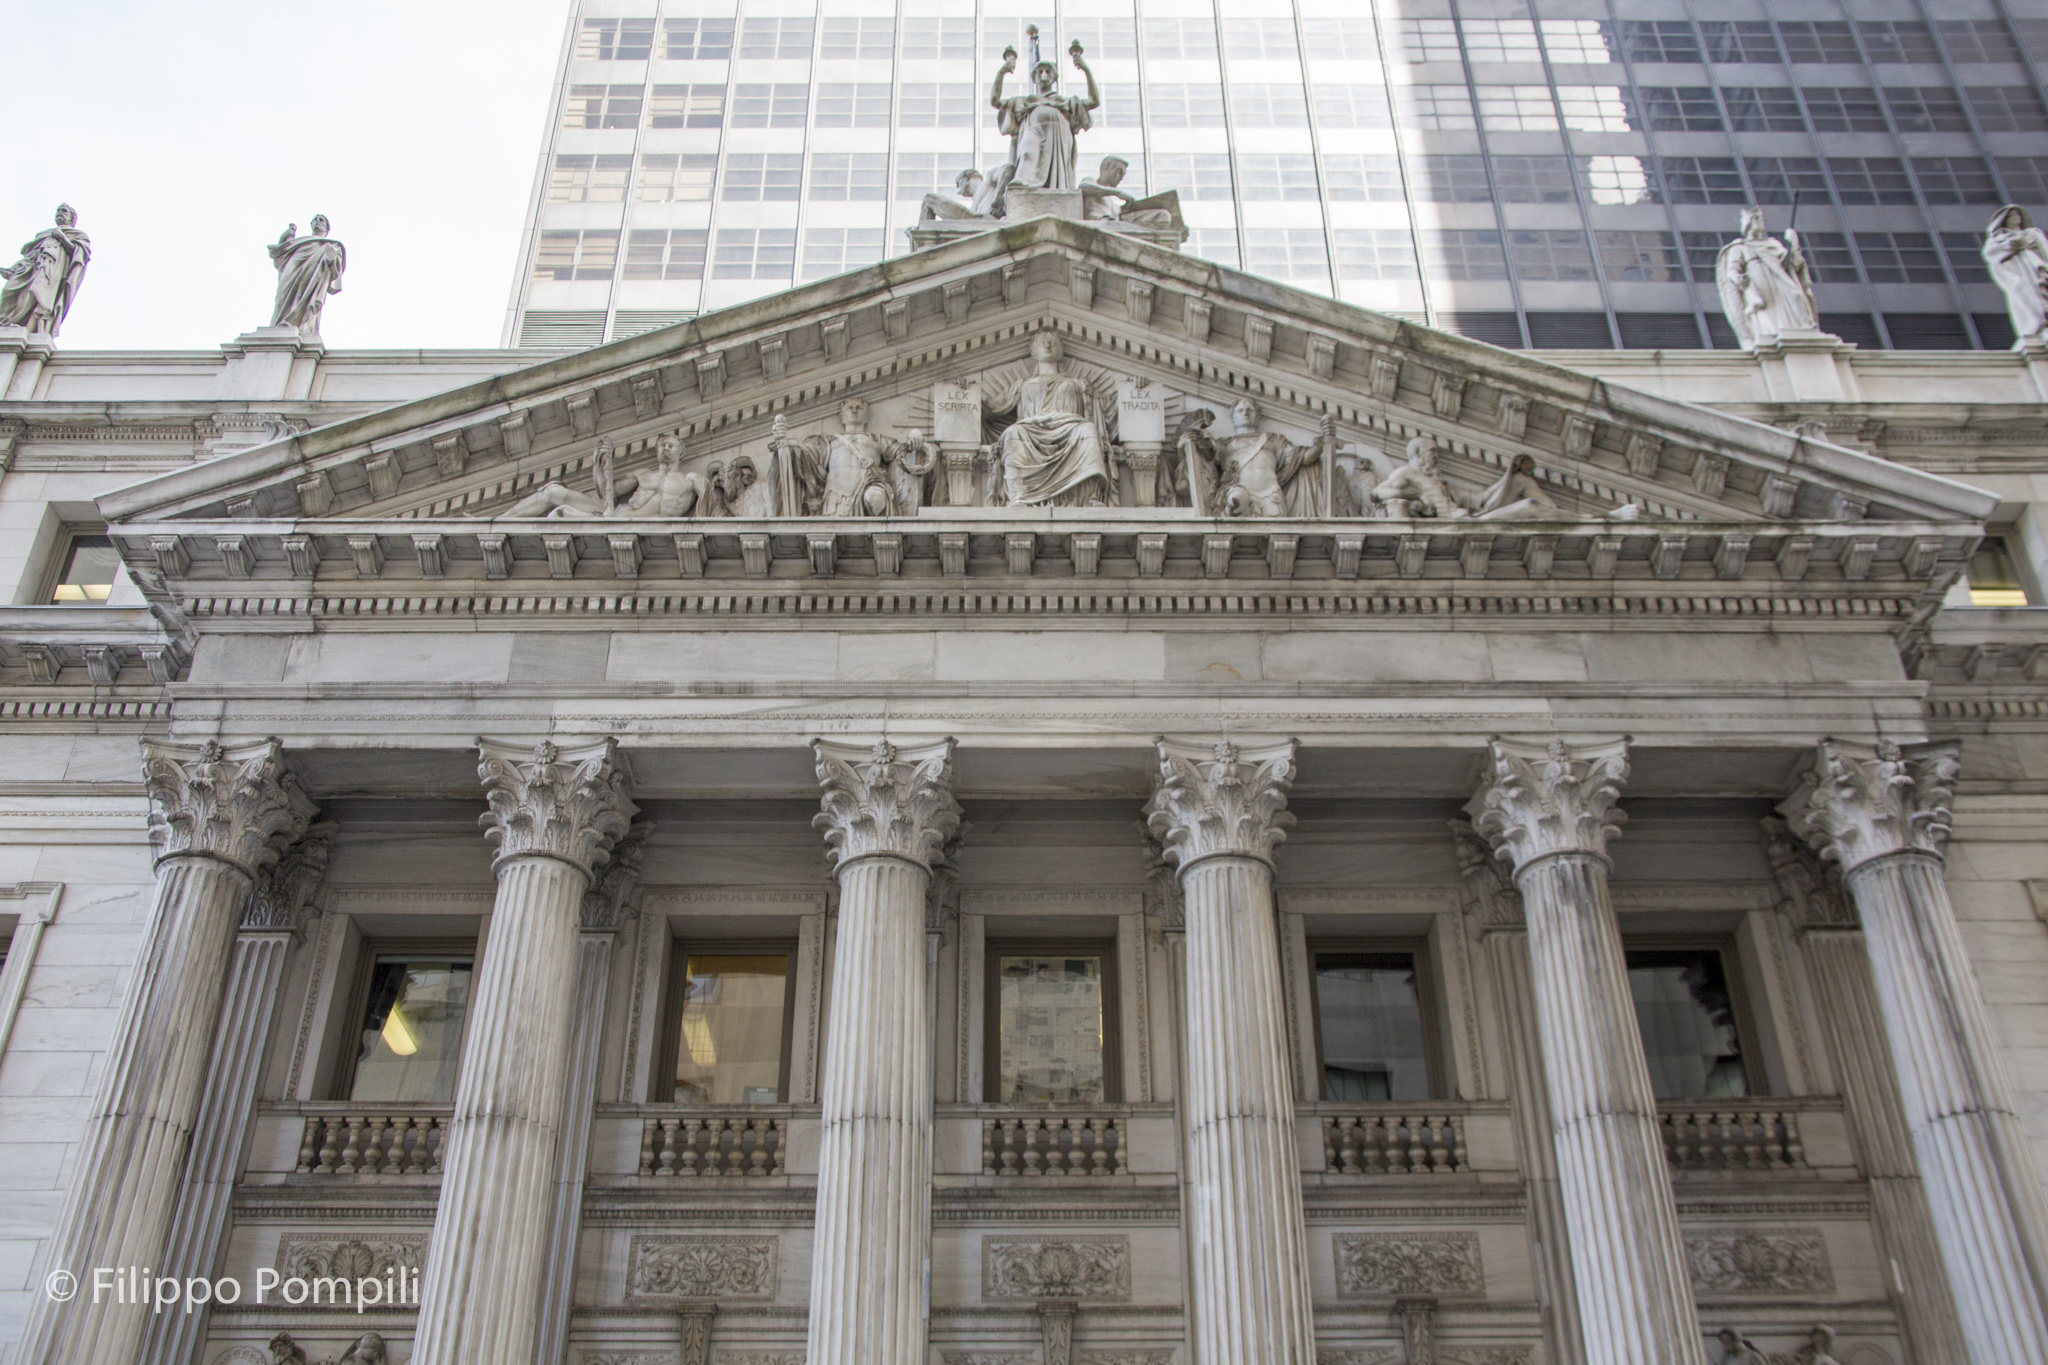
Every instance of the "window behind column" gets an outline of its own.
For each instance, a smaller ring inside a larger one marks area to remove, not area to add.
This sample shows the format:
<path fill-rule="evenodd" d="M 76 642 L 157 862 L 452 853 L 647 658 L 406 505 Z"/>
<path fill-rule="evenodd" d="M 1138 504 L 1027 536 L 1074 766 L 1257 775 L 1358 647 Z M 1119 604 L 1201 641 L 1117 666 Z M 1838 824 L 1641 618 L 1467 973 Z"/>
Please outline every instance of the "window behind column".
<path fill-rule="evenodd" d="M 1120 1099 L 1119 1050 L 1115 1042 L 1116 994 L 1114 943 L 1018 943 L 987 945 L 987 1099 L 998 1104 L 1097 1103 Z"/>
<path fill-rule="evenodd" d="M 99 531 L 69 531 L 61 542 L 55 560 L 57 567 L 47 601 L 59 605 L 102 605 L 109 599 L 120 565 L 119 555 L 110 537 Z"/>
<path fill-rule="evenodd" d="M 668 1060 L 663 1075 L 664 1098 L 683 1104 L 725 1105 L 781 1102 L 787 1096 L 790 1019 L 794 1001 L 790 985 L 795 949 L 787 943 L 677 945 L 671 972 L 667 1036 Z"/>
<path fill-rule="evenodd" d="M 1323 1078 L 1322 1098 L 1333 1101 L 1368 1102 L 1420 1100 L 1434 1096 L 1434 1041 L 1424 1009 L 1425 986 L 1415 951 L 1363 951 L 1332 949 L 1313 952 L 1317 1044 Z"/>
<path fill-rule="evenodd" d="M 1741 1097 L 1752 1093 L 1739 1017 L 1741 1012 L 1722 949 L 1715 947 L 1667 947 L 1628 950 L 1626 956 L 1630 987 L 1654 1094 L 1661 1099 Z"/>
<path fill-rule="evenodd" d="M 358 986 L 352 1051 L 337 1076 L 335 1097 L 351 1101 L 409 1104 L 444 1104 L 453 1101 L 474 971 L 473 949 L 421 945 L 367 953 Z"/>

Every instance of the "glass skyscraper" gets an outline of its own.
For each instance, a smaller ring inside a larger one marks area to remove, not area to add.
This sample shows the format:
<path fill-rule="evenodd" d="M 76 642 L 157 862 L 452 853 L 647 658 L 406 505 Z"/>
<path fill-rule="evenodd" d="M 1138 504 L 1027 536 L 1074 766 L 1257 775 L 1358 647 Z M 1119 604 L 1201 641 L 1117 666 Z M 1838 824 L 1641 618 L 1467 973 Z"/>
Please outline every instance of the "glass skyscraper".
<path fill-rule="evenodd" d="M 2048 10 L 1992 0 L 1334 0 L 583 0 L 572 14 L 505 341 L 545 348 L 595 344 L 902 253 L 922 195 L 1007 154 L 986 97 L 1003 51 L 1036 22 L 1070 92 L 1081 89 L 1064 51 L 1078 38 L 1101 84 L 1102 104 L 1081 144 L 1085 169 L 1110 153 L 1130 161 L 1129 185 L 1180 191 L 1195 255 L 1511 347 L 1732 347 L 1712 282 L 1713 259 L 1747 203 L 1762 205 L 1774 234 L 1796 221 L 1816 276 L 1823 326 L 1867 348 L 2002 348 L 2012 336 L 1976 249 L 1997 205 L 2048 206 Z"/>

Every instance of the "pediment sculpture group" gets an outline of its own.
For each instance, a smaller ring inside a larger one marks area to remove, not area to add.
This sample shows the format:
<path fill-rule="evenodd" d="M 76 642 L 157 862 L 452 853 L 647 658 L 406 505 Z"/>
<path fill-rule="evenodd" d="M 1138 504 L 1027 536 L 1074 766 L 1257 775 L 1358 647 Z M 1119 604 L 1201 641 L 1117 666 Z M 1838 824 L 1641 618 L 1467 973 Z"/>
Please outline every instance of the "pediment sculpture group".
<path fill-rule="evenodd" d="M 778 414 L 763 449 L 707 461 L 692 460 L 675 432 L 656 437 L 652 470 L 620 474 L 614 442 L 601 436 L 592 451 L 588 489 L 549 481 L 508 508 L 477 513 L 518 518 L 905 517 L 928 507 L 1046 508 L 1185 507 L 1196 515 L 1232 518 L 1384 517 L 1503 520 L 1567 518 L 1525 454 L 1475 497 L 1459 493 L 1442 474 L 1431 438 L 1412 439 L 1399 460 L 1373 448 L 1341 448 L 1333 421 L 1325 415 L 1311 434 L 1277 431 L 1250 397 L 1239 397 L 1226 410 L 1163 390 L 1151 379 L 1118 377 L 1068 362 L 1056 331 L 1036 333 L 1028 362 L 933 386 L 930 398 L 897 399 L 903 418 L 930 421 L 890 436 L 874 430 L 869 400 L 852 395 L 841 402 L 835 430 L 800 435 Z M 1605 515 L 1633 520 L 1642 510 L 1632 504 Z"/>

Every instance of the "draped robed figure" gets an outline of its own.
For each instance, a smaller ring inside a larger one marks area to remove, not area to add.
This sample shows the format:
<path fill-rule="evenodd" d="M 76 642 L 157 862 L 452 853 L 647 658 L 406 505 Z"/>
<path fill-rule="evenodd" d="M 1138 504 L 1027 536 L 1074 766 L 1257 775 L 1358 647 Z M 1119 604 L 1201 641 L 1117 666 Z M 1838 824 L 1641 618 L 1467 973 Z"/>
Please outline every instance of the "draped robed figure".
<path fill-rule="evenodd" d="M 279 274 L 271 323 L 272 327 L 292 327 L 307 335 L 318 335 L 321 311 L 328 296 L 340 292 L 342 276 L 347 265 L 344 244 L 328 236 L 329 222 L 323 214 L 314 216 L 310 237 L 295 237 L 295 227 L 289 227 L 278 242 L 266 248 Z"/>
<path fill-rule="evenodd" d="M 57 335 L 82 282 L 90 257 L 89 235 L 77 229 L 75 211 L 67 204 L 57 207 L 54 226 L 43 230 L 22 247 L 21 261 L 0 273 L 0 325 L 20 326 L 29 331 Z"/>
<path fill-rule="evenodd" d="M 999 445 L 1005 501 L 1010 505 L 1100 506 L 1109 503 L 1110 475 L 1105 434 L 1098 416 L 1100 408 L 1086 381 L 1061 369 L 1061 345 L 1056 334 L 1042 331 L 1032 341 L 1035 372 L 1021 381 L 1015 392 L 1016 421 L 1002 432 Z"/>

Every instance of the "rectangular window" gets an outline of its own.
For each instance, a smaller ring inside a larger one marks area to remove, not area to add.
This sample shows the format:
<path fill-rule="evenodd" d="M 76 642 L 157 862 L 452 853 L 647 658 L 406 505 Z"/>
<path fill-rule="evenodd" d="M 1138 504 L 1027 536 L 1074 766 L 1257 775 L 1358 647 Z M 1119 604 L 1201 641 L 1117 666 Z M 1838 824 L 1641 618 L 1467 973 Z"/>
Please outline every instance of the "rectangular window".
<path fill-rule="evenodd" d="M 788 1034 L 794 997 L 789 987 L 794 951 L 780 946 L 730 946 L 698 953 L 678 944 L 671 973 L 668 1043 L 673 1058 L 667 1074 L 673 1090 L 667 1098 L 679 1104 L 730 1105 L 780 1102 L 787 1094 Z"/>
<path fill-rule="evenodd" d="M 110 537 L 99 532 L 74 532 L 70 536 L 59 557 L 59 568 L 48 601 L 58 605 L 84 605 L 105 603 L 108 599 L 120 565 L 119 555 Z"/>
<path fill-rule="evenodd" d="M 988 1099 L 1001 1104 L 1104 1103 L 1120 1099 L 1113 1026 L 1116 1015 L 1114 947 L 1086 945 L 991 944 L 988 948 Z"/>
<path fill-rule="evenodd" d="M 632 157 L 628 155 L 557 155 L 549 177 L 548 202 L 623 202 L 631 173 Z"/>
<path fill-rule="evenodd" d="M 1489 131 L 1534 131 L 1558 129 L 1558 118 L 1548 85 L 1482 85 L 1475 88 L 1476 102 L 1482 126 Z"/>
<path fill-rule="evenodd" d="M 1806 132 L 1805 117 L 1794 91 L 1789 87 L 1724 87 L 1722 92 L 1727 108 L 1730 129 L 1734 131 L 1763 132 Z"/>
<path fill-rule="evenodd" d="M 1958 92 L 1949 87 L 1881 87 L 1882 94 L 1899 132 L 1970 132 L 1970 125 Z"/>
<path fill-rule="evenodd" d="M 900 86 L 899 119 L 901 126 L 914 128 L 973 127 L 975 86 L 964 83 L 906 83 Z"/>
<path fill-rule="evenodd" d="M 651 18 L 590 18 L 583 20 L 574 57 L 580 60 L 623 61 L 644 61 L 650 57 L 653 42 L 655 21 Z"/>
<path fill-rule="evenodd" d="M 2048 130 L 2048 113 L 2032 89 L 2026 86 L 1978 86 L 1967 91 L 1971 106 L 1984 132 L 2031 131 Z"/>
<path fill-rule="evenodd" d="M 1297 59 L 1299 55 L 1298 38 L 1292 18 L 1224 18 L 1223 23 L 1224 50 L 1232 59 Z"/>
<path fill-rule="evenodd" d="M 820 47 L 820 58 L 854 60 L 887 63 L 893 59 L 895 43 L 895 20 L 890 17 L 826 17 Z"/>
<path fill-rule="evenodd" d="M 796 239 L 795 229 L 721 229 L 717 234 L 712 271 L 713 279 L 749 279 L 789 281 L 794 268 Z"/>
<path fill-rule="evenodd" d="M 1431 280 L 1460 281 L 1506 280 L 1507 276 L 1501 232 L 1490 230 L 1424 229 L 1420 234 L 1425 275 Z"/>
<path fill-rule="evenodd" d="M 1610 281 L 1671 283 L 1684 284 L 1685 277 L 1676 241 L 1671 233 L 1655 231 L 1599 231 L 1595 235 L 1602 268 Z"/>
<path fill-rule="evenodd" d="M 1868 88 L 1840 87 L 1804 87 L 1802 92 L 1807 104 L 1814 130 L 1818 132 L 1889 131 L 1876 90 Z"/>
<path fill-rule="evenodd" d="M 1968 232 L 1945 232 L 1940 234 L 1941 245 L 1949 263 L 1950 270 L 1960 283 L 1990 283 L 1990 275 L 1980 253 L 1981 243 L 1977 234 Z M 1996 348 L 1988 336 L 1985 340 L 1987 348 Z M 2011 345 L 2008 339 L 2003 345 Z"/>
<path fill-rule="evenodd" d="M 1846 234 L 1831 232 L 1802 233 L 1802 244 L 1815 280 L 1822 282 L 1845 283 L 1860 283 L 1860 278 Z"/>
<path fill-rule="evenodd" d="M 1585 233 L 1580 230 L 1524 230 L 1507 233 L 1508 248 L 1519 277 L 1526 281 L 1589 281 L 1595 279 L 1591 252 Z"/>
<path fill-rule="evenodd" d="M 1631 950 L 1626 953 L 1628 977 L 1654 1093 L 1659 1099 L 1743 1097 L 1752 1093 L 1736 1018 L 1736 1009 L 1721 952 L 1714 949 Z"/>
<path fill-rule="evenodd" d="M 2020 50 L 2002 21 L 1997 19 L 1936 21 L 1935 26 L 1954 63 L 2015 63 L 2023 60 Z"/>
<path fill-rule="evenodd" d="M 1653 174 L 1651 164 L 1642 157 L 1622 155 L 1584 157 L 1578 158 L 1579 177 L 1590 201 L 1597 205 L 1618 205 L 1662 202 L 1662 194 Z"/>
<path fill-rule="evenodd" d="M 1325 193 L 1330 200 L 1349 202 L 1402 202 L 1406 199 L 1399 159 L 1393 156 L 1325 155 L 1323 164 Z"/>
<path fill-rule="evenodd" d="M 938 59 L 971 60 L 974 55 L 974 19 L 967 17 L 948 18 L 909 16 L 903 20 L 902 56 L 906 59 Z"/>
<path fill-rule="evenodd" d="M 800 196 L 803 157 L 800 153 L 781 154 L 735 154 L 728 157 L 725 176 L 720 197 L 724 202 L 796 201 Z"/>
<path fill-rule="evenodd" d="M 1187 248 L 1190 255 L 1233 269 L 1241 268 L 1241 257 L 1235 228 L 1214 227 L 1192 229 Z"/>
<path fill-rule="evenodd" d="M 717 158 L 709 154 L 647 155 L 642 157 L 639 177 L 636 182 L 634 196 L 636 202 L 704 202 L 710 199 Z"/>
<path fill-rule="evenodd" d="M 882 229 L 811 228 L 805 232 L 801 278 L 812 279 L 828 277 L 877 263 L 884 257 L 884 238 Z"/>
<path fill-rule="evenodd" d="M 1253 128 L 1301 128 L 1307 126 L 1307 109 L 1305 91 L 1298 85 L 1260 84 L 1232 84 L 1231 91 L 1232 112 L 1237 126 Z"/>
<path fill-rule="evenodd" d="M 1745 204 L 1749 201 L 1735 158 L 1665 157 L 1661 158 L 1663 190 L 1666 202 L 1677 204 Z"/>
<path fill-rule="evenodd" d="M 1326 242 L 1321 229 L 1253 229 L 1246 230 L 1247 271 L 1261 276 L 1327 289 L 1330 277 Z"/>
<path fill-rule="evenodd" d="M 739 52 L 741 58 L 762 59 L 809 59 L 813 43 L 814 22 L 810 17 L 747 18 L 741 26 Z"/>
<path fill-rule="evenodd" d="M 1493 159 L 1495 189 L 1501 202 L 1524 203 L 1573 203 L 1574 195 L 1567 159 L 1557 156 L 1530 156 L 1496 155 Z"/>
<path fill-rule="evenodd" d="M 1341 280 L 1382 281 L 1414 281 L 1419 275 L 1412 237 L 1408 231 L 1400 229 L 1340 229 L 1335 232 L 1337 273 Z"/>
<path fill-rule="evenodd" d="M 1398 85 L 1393 92 L 1400 122 L 1403 127 L 1420 130 L 1474 130 L 1476 125 L 1468 90 L 1464 84 Z"/>
<path fill-rule="evenodd" d="M 337 1078 L 337 1098 L 360 1102 L 411 1104 L 443 1104 L 453 1100 L 474 970 L 472 954 L 441 955 L 421 952 L 371 954 L 359 990 L 358 1026 L 350 1055 Z"/>
<path fill-rule="evenodd" d="M 1527 19 L 1465 19 L 1460 22 L 1468 59 L 1474 62 L 1540 62 L 1542 57 L 1539 49 L 1535 22 Z"/>
<path fill-rule="evenodd" d="M 541 233 L 536 253 L 534 279 L 538 281 L 573 281 L 610 280 L 615 267 L 620 233 L 616 230 L 598 230 L 574 231 L 548 230 Z"/>
<path fill-rule="evenodd" d="M 1620 30 L 1621 44 L 1628 60 L 1640 63 L 1700 63 L 1701 50 L 1691 24 L 1685 20 L 1651 21 L 1621 21 Z"/>
<path fill-rule="evenodd" d="M 563 105 L 563 125 L 564 130 L 608 128 L 637 128 L 641 117 L 645 88 L 639 85 L 573 85 Z"/>
<path fill-rule="evenodd" d="M 1917 21 L 1859 21 L 1855 27 L 1872 64 L 1940 64 L 1941 56 L 1927 25 Z"/>
<path fill-rule="evenodd" d="M 1393 127 L 1386 86 L 1377 85 L 1317 83 L 1314 90 L 1315 109 L 1319 125 L 1325 129 L 1385 129 Z"/>
<path fill-rule="evenodd" d="M 896 157 L 894 198 L 899 201 L 920 202 L 925 194 L 942 189 L 950 190 L 960 170 L 966 169 L 954 164 L 956 157 L 934 153 L 899 153 Z"/>
<path fill-rule="evenodd" d="M 726 90 L 722 84 L 658 84 L 653 86 L 649 110 L 649 128 L 719 128 L 723 125 Z"/>
<path fill-rule="evenodd" d="M 1105 129 L 1141 129 L 1143 123 L 1140 90 L 1136 84 L 1112 84 L 1101 90 L 1101 103 L 1092 115 L 1093 127 Z"/>
<path fill-rule="evenodd" d="M 1320 198 L 1313 156 L 1285 154 L 1246 154 L 1239 157 L 1242 197 L 1247 201 L 1314 201 Z"/>
<path fill-rule="evenodd" d="M 1409 163 L 1411 197 L 1418 202 L 1437 203 L 1487 203 L 1492 197 L 1483 157 L 1476 155 L 1429 153 L 1411 157 Z"/>
<path fill-rule="evenodd" d="M 1062 37 L 1070 41 L 1081 41 L 1088 58 L 1135 60 L 1137 56 L 1136 24 L 1129 18 L 1062 18 Z"/>
<path fill-rule="evenodd" d="M 1176 189 L 1187 200 L 1230 200 L 1234 198 L 1234 186 L 1229 156 L 1217 154 L 1157 154 L 1151 158 L 1154 189 Z M 1234 229 L 1228 231 L 1235 242 Z"/>
<path fill-rule="evenodd" d="M 1223 127 L 1225 123 L 1221 85 L 1165 83 L 1150 86 L 1151 120 L 1155 128 Z"/>
<path fill-rule="evenodd" d="M 1185 59 L 1216 58 L 1218 49 L 1214 21 L 1208 18 L 1148 18 L 1144 22 L 1145 56 L 1151 59 Z"/>
<path fill-rule="evenodd" d="M 1695 282 L 1711 284 L 1714 280 L 1718 253 L 1725 243 L 1734 239 L 1734 233 L 1716 232 L 1690 232 L 1682 234 L 1682 249 L 1690 272 Z M 1808 249 L 1809 261 L 1812 256 L 1810 234 L 1802 234 L 1802 240 Z"/>
<path fill-rule="evenodd" d="M 1778 26 L 1788 60 L 1793 64 L 1823 65 L 1828 64 L 1860 65 L 1863 59 L 1847 23 L 1835 21 L 1781 21 Z"/>
<path fill-rule="evenodd" d="M 731 123 L 735 128 L 764 127 L 804 127 L 808 113 L 809 85 L 804 83 L 743 83 L 734 87 Z"/>
<path fill-rule="evenodd" d="M 1600 86 L 1557 86 L 1556 91 L 1564 128 L 1576 131 L 1630 131 L 1635 125 L 1630 104 L 1621 86 L 1604 85 Z"/>
<path fill-rule="evenodd" d="M 707 231 L 700 229 L 665 230 L 655 229 L 633 229 L 628 234 L 626 259 L 622 273 L 625 280 L 701 280 L 706 259 Z"/>
<path fill-rule="evenodd" d="M 1967 568 L 1966 577 L 1971 605 L 1979 607 L 2024 607 L 2030 605 L 2030 598 L 2017 560 L 2006 537 L 1992 534 L 1981 541 Z"/>
<path fill-rule="evenodd" d="M 813 156 L 810 175 L 810 193 L 813 200 L 838 202 L 859 201 L 883 201 L 887 198 L 888 156 L 884 153 L 845 154 L 841 153 L 818 153 Z"/>
<path fill-rule="evenodd" d="M 1856 237 L 1857 250 L 1862 257 L 1868 279 L 1873 283 L 1945 283 L 1946 278 L 1933 238 L 1927 233 L 1898 232 L 1857 232 Z"/>
<path fill-rule="evenodd" d="M 668 18 L 663 21 L 663 57 L 668 60 L 727 60 L 731 57 L 734 35 L 734 21 L 729 18 Z"/>
<path fill-rule="evenodd" d="M 1776 38 L 1768 21 L 1703 21 L 1700 25 L 1707 58 L 1711 62 L 1729 64 L 1775 64 L 1782 60 Z"/>
<path fill-rule="evenodd" d="M 1914 204 L 1915 198 L 1902 161 L 1895 158 L 1827 158 L 1827 164 L 1841 203 L 1846 205 L 1867 204 Z"/>
<path fill-rule="evenodd" d="M 1724 131 L 1720 110 L 1711 87 L 1639 87 L 1638 94 L 1643 118 L 1651 131 L 1702 132 Z"/>
<path fill-rule="evenodd" d="M 824 83 L 819 86 L 815 124 L 819 127 L 861 127 L 888 128 L 890 119 L 891 84 L 885 82 L 869 83 Z"/>
<path fill-rule="evenodd" d="M 1377 60 L 1379 56 L 1377 36 L 1370 18 L 1304 18 L 1301 23 L 1307 50 L 1312 58 L 1331 60 Z"/>
<path fill-rule="evenodd" d="M 1455 21 L 1448 18 L 1399 18 L 1392 21 L 1393 54 L 1397 60 L 1408 63 L 1445 62 L 1458 62 L 1462 60 Z"/>
<path fill-rule="evenodd" d="M 2011 194 L 2023 204 L 2048 202 L 2048 157 L 1998 157 L 1996 161 L 1997 167 Z"/>
<path fill-rule="evenodd" d="M 1745 157 L 1745 166 L 1758 204 L 1791 204 L 1796 196 L 1800 202 L 1825 203 L 1829 196 L 1827 180 L 1818 158 L 1786 157 Z"/>
<path fill-rule="evenodd" d="M 1394 1102 L 1424 1100 L 1434 1097 L 1431 1036 L 1424 1019 L 1423 990 L 1415 953 L 1316 951 L 1313 956 L 1317 1045 L 1322 1073 L 1322 1099 L 1341 1102 Z"/>
<path fill-rule="evenodd" d="M 1546 19 L 1541 21 L 1540 33 L 1544 50 L 1553 63 L 1588 64 L 1608 64 L 1616 59 L 1606 26 L 1602 21 L 1587 19 Z"/>

